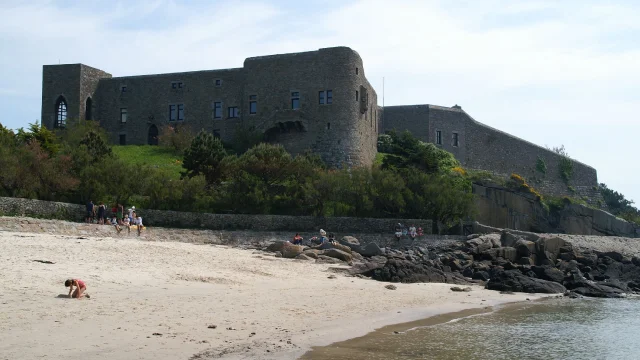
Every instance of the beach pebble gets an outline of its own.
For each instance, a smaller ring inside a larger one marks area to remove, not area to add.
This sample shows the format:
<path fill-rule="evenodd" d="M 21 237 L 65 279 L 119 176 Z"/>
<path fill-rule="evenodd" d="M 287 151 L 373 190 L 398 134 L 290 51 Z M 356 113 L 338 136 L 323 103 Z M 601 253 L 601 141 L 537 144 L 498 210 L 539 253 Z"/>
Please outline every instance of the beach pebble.
<path fill-rule="evenodd" d="M 394 285 L 386 285 L 385 288 L 391 290 L 395 290 L 398 288 Z"/>
<path fill-rule="evenodd" d="M 162 336 L 162 334 L 160 333 L 154 333 L 151 335 L 158 336 Z"/>
<path fill-rule="evenodd" d="M 455 287 L 451 287 L 450 290 L 456 292 L 469 292 L 473 290 L 469 287 L 462 288 L 457 286 Z"/>
<path fill-rule="evenodd" d="M 208 325 L 208 328 L 211 329 L 216 329 L 217 327 L 217 325 Z"/>
<path fill-rule="evenodd" d="M 338 278 L 334 275 L 330 275 L 329 277 L 328 275 L 328 279 L 334 279 Z"/>

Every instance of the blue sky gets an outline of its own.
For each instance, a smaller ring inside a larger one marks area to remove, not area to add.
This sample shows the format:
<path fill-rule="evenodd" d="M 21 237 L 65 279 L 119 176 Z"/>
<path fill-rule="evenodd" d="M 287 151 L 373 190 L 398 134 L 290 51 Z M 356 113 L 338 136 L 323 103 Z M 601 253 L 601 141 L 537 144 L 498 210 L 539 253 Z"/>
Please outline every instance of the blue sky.
<path fill-rule="evenodd" d="M 380 94 L 385 76 L 385 105 L 417 104 L 460 105 L 477 120 L 543 146 L 564 145 L 572 157 L 597 168 L 600 181 L 640 203 L 640 162 L 638 158 L 640 87 L 640 3 L 631 1 L 472 1 L 290 1 L 18 1 L 10 0 L 1 2 L 0 41 L 2 45 L 0 60 L 0 102 L 3 112 L 0 122 L 13 129 L 24 126 L 40 118 L 42 64 L 84 63 L 118 76 L 222 68 L 241 67 L 245 57 L 278 53 L 303 51 L 342 45 L 355 49 L 363 58 L 367 77 Z"/>

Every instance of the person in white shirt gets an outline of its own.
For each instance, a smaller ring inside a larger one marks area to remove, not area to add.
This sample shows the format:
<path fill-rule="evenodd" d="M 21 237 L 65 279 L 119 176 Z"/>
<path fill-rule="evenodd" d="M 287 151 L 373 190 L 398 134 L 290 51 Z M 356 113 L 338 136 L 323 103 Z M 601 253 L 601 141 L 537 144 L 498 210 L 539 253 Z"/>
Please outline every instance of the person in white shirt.
<path fill-rule="evenodd" d="M 139 237 L 140 236 L 142 228 L 143 228 L 142 219 L 142 217 L 138 216 L 137 215 L 134 219 L 134 221 L 137 227 L 137 232 Z"/>

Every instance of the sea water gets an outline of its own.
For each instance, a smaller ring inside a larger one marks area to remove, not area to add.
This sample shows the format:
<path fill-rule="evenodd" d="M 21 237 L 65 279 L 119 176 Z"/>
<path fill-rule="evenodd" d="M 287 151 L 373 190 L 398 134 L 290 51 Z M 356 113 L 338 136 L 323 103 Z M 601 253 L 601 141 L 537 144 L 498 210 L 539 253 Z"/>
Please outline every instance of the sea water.
<path fill-rule="evenodd" d="M 304 359 L 349 359 L 353 360 L 398 359 L 440 359 L 444 360 L 495 359 L 640 359 L 640 299 L 635 298 L 621 299 L 569 299 L 565 298 L 505 307 L 491 312 L 454 319 L 444 323 L 407 329 L 398 332 L 382 329 L 355 341 L 348 341 L 317 349 L 305 355 Z"/>

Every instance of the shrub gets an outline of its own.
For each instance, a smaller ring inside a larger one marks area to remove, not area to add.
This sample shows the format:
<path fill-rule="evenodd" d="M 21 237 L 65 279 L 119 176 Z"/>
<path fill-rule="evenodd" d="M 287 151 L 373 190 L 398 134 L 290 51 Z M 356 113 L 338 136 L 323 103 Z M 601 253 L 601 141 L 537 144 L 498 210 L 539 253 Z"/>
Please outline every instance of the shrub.
<path fill-rule="evenodd" d="M 212 134 L 203 130 L 193 140 L 190 146 L 185 152 L 184 158 L 182 166 L 185 170 L 182 174 L 183 177 L 194 177 L 198 175 L 204 175 L 209 185 L 218 182 L 222 176 L 222 170 L 220 163 L 226 155 L 222 142 Z"/>
<path fill-rule="evenodd" d="M 185 151 L 191 144 L 196 135 L 196 134 L 192 126 L 188 124 L 182 124 L 166 125 L 161 127 L 159 137 L 158 135 L 159 145 L 161 146 L 169 148 L 183 155 Z"/>
<path fill-rule="evenodd" d="M 545 160 L 541 157 L 540 156 L 537 158 L 536 165 L 536 170 L 541 173 L 546 174 L 547 168 L 547 166 Z"/>
<path fill-rule="evenodd" d="M 558 164 L 559 168 L 560 175 L 562 179 L 565 183 L 568 183 L 571 179 L 573 175 L 573 164 L 572 160 L 566 157 L 562 157 L 560 160 L 559 165 Z"/>

